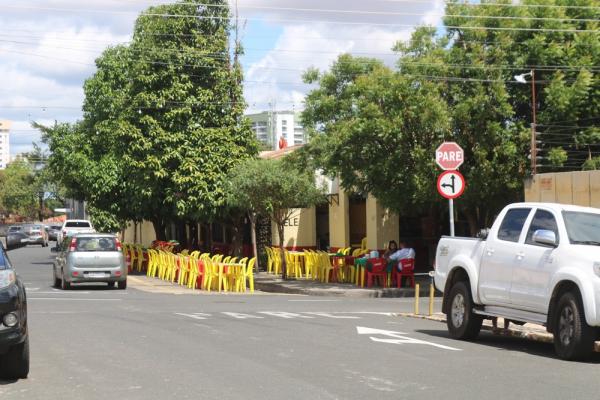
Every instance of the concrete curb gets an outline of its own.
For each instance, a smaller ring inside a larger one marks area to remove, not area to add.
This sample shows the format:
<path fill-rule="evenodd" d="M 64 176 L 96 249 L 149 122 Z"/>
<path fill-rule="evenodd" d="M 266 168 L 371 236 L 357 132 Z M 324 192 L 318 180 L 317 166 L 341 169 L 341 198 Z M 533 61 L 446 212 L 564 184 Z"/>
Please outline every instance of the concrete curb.
<path fill-rule="evenodd" d="M 346 288 L 337 286 L 331 287 L 327 287 L 327 285 L 316 282 L 308 285 L 303 281 L 283 281 L 255 279 L 255 289 L 265 292 L 274 293 L 278 293 L 295 294 L 311 296 L 332 296 L 362 298 L 413 298 L 415 295 L 415 290 L 411 288 L 384 288 L 372 289 L 360 288 L 350 285 Z M 420 297 L 429 297 L 429 287 L 426 285 L 420 287 Z"/>

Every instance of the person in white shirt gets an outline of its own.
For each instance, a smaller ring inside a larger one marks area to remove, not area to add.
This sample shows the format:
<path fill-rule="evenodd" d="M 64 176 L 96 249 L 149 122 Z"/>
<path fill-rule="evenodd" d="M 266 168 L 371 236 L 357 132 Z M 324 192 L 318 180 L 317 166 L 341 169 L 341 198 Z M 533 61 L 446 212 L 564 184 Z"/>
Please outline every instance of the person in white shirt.
<path fill-rule="evenodd" d="M 397 265 L 398 270 L 401 271 L 403 265 L 398 261 L 405 259 L 415 259 L 415 250 L 407 246 L 405 242 L 399 242 L 399 249 L 388 257 L 390 261 L 394 261 Z"/>

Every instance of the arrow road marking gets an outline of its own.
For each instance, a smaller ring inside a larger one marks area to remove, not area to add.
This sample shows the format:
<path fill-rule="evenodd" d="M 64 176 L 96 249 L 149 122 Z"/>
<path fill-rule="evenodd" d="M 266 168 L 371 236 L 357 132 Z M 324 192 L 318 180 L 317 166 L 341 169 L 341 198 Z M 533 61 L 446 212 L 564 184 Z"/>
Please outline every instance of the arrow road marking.
<path fill-rule="evenodd" d="M 407 337 L 405 332 L 398 332 L 378 329 L 358 326 L 356 328 L 358 334 L 367 335 L 381 335 L 391 337 L 391 339 L 386 339 L 378 338 L 370 336 L 371 341 L 377 342 L 393 344 L 416 344 L 427 345 L 447 350 L 456 351 L 462 351 L 459 349 L 413 338 Z"/>

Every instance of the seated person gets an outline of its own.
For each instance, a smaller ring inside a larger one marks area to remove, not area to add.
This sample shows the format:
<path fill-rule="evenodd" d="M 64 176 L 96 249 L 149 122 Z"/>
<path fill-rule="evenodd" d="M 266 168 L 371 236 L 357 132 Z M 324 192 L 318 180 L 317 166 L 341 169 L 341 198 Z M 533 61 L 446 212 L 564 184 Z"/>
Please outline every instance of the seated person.
<path fill-rule="evenodd" d="M 391 264 L 395 263 L 397 265 L 398 271 L 402 271 L 402 265 L 399 260 L 408 259 L 415 259 L 415 250 L 407 246 L 405 242 L 400 242 L 400 249 L 389 256 L 388 266 L 390 262 Z"/>
<path fill-rule="evenodd" d="M 389 260 L 389 257 L 397 251 L 398 251 L 398 246 L 396 242 L 397 241 L 392 240 L 388 242 L 388 247 L 385 252 L 383 256 L 386 260 Z"/>

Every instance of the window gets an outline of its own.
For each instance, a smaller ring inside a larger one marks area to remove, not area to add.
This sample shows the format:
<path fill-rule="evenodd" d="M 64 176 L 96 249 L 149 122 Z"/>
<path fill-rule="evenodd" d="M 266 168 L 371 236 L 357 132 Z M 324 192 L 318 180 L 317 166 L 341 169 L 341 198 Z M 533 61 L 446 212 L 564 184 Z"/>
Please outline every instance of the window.
<path fill-rule="evenodd" d="M 571 244 L 580 244 L 597 245 L 600 241 L 600 214 L 579 212 L 563 211 L 563 215 L 568 236 Z"/>
<path fill-rule="evenodd" d="M 550 212 L 543 210 L 537 210 L 528 230 L 525 242 L 527 244 L 542 246 L 544 246 L 533 241 L 533 235 L 535 231 L 541 229 L 553 231 L 555 234 L 558 242 L 559 235 L 556 221 L 554 217 Z"/>
<path fill-rule="evenodd" d="M 76 251 L 80 252 L 99 251 L 103 252 L 106 251 L 116 251 L 116 242 L 115 238 L 111 237 L 82 237 L 76 239 Z"/>
<path fill-rule="evenodd" d="M 65 227 L 78 228 L 90 228 L 90 223 L 85 221 L 68 221 L 70 222 L 66 222 Z"/>
<path fill-rule="evenodd" d="M 526 219 L 529 214 L 530 210 L 529 208 L 516 208 L 508 211 L 505 216 L 499 229 L 498 235 L 498 239 L 503 240 L 514 242 L 518 242 L 518 241 Z"/>

